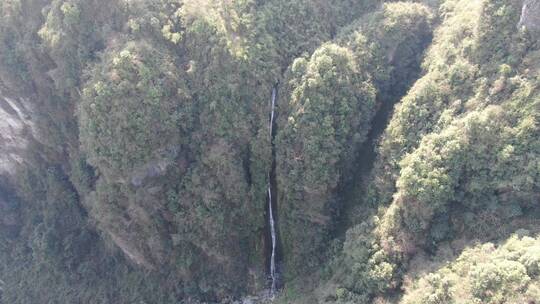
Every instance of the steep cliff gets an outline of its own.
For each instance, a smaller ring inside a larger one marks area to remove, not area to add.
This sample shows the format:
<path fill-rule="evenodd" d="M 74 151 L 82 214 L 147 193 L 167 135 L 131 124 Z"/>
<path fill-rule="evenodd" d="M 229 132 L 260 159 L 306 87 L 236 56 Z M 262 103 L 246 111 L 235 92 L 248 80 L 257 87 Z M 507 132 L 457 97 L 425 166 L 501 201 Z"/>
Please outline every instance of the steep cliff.
<path fill-rule="evenodd" d="M 536 256 L 540 186 L 539 152 L 540 0 L 323 1 L 319 0 L 133 0 L 4 0 L 0 4 L 0 303 L 231 303 L 248 294 L 262 294 L 259 300 L 289 303 L 447 303 L 460 297 L 487 303 L 534 301 L 537 294 L 538 265 Z M 465 250 L 472 243 L 490 244 Z M 472 287 L 462 288 L 461 275 Z"/>

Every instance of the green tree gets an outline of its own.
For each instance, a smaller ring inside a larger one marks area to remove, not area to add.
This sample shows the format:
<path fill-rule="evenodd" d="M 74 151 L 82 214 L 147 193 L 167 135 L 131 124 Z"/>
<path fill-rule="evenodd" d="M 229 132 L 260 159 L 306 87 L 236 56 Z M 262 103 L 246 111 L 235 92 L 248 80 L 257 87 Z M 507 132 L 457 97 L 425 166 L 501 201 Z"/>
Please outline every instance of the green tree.
<path fill-rule="evenodd" d="M 277 139 L 278 155 L 279 208 L 285 253 L 288 257 L 289 269 L 299 270 L 316 266 L 320 261 L 322 249 L 332 223 L 333 214 L 336 210 L 335 195 L 342 173 L 353 159 L 354 154 L 365 140 L 375 109 L 375 92 L 368 73 L 359 66 L 354 55 L 349 49 L 333 44 L 326 44 L 320 48 L 309 58 L 299 58 L 293 63 L 288 80 L 291 99 L 283 107 L 284 111 L 280 119 L 281 128 Z"/>

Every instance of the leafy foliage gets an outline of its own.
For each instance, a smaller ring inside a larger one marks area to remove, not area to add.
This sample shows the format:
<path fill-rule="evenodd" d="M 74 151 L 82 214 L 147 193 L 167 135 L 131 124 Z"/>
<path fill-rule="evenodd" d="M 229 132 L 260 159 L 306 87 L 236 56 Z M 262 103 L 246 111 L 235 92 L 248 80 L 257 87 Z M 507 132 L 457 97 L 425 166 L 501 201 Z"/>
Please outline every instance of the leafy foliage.
<path fill-rule="evenodd" d="M 292 98 L 287 106 L 288 115 L 277 140 L 279 165 L 278 170 L 282 204 L 280 210 L 283 230 L 298 234 L 290 236 L 284 232 L 283 239 L 286 248 L 301 248 L 307 246 L 312 247 L 306 252 L 284 254 L 294 257 L 299 262 L 292 261 L 291 268 L 301 269 L 297 263 L 306 263 L 308 267 L 317 265 L 318 248 L 324 239 L 315 240 L 324 237 L 332 221 L 332 211 L 331 198 L 338 185 L 340 175 L 360 145 L 364 142 L 375 107 L 375 91 L 368 75 L 356 61 L 351 50 L 329 43 L 317 50 L 309 59 L 299 58 L 293 63 L 289 83 Z M 297 229 L 300 224 L 305 229 Z"/>
<path fill-rule="evenodd" d="M 401 303 L 459 303 L 463 301 L 474 303 L 520 303 L 537 300 L 539 289 L 535 265 L 538 242 L 538 238 L 513 236 L 498 248 L 489 243 L 466 250 L 454 261 L 433 273 L 427 274 L 415 281 L 413 286 L 408 290 Z"/>
<path fill-rule="evenodd" d="M 190 97 L 185 83 L 175 68 L 172 58 L 144 44 L 129 44 L 124 48 L 114 53 L 105 59 L 102 67 L 98 67 L 84 89 L 84 97 L 80 109 L 81 140 L 83 147 L 88 154 L 90 163 L 105 173 L 112 176 L 122 176 L 155 157 L 155 153 L 181 141 L 182 130 L 189 128 L 190 106 Z"/>
<path fill-rule="evenodd" d="M 464 104 L 459 101 L 447 111 L 439 110 L 439 121 L 432 125 L 431 134 L 423 136 L 417 148 L 402 158 L 399 164 L 400 170 L 394 202 L 381 228 L 384 234 L 401 235 L 396 240 L 398 248 L 406 248 L 425 241 L 425 234 L 430 228 L 434 217 L 449 212 L 450 207 L 457 204 L 474 212 L 484 208 L 494 208 L 498 204 L 510 202 L 528 205 L 538 190 L 538 176 L 534 168 L 539 156 L 538 143 L 533 134 L 538 134 L 536 119 L 539 114 L 532 109 L 539 107 L 535 81 L 522 74 L 508 79 L 508 74 L 504 74 L 492 85 L 499 86 L 498 82 L 506 82 L 505 88 L 488 87 L 479 84 L 489 81 L 480 74 L 473 78 L 479 85 L 471 88 L 470 99 Z M 397 121 L 413 108 L 412 99 L 423 100 L 424 95 L 413 89 L 396 114 Z M 511 73 L 510 62 L 500 67 L 500 73 Z M 430 57 L 426 63 L 438 70 L 437 61 Z M 441 44 L 451 35 L 441 31 Z M 449 93 L 462 86 L 450 83 Z M 453 19 L 462 15 L 456 14 L 449 18 L 449 24 L 453 24 Z M 394 132 L 392 122 L 387 130 L 392 134 L 400 134 Z M 462 11 L 462 6 L 456 6 L 466 17 L 469 11 Z M 433 80 L 427 79 L 421 80 L 422 85 Z M 441 107 L 435 98 L 436 105 L 435 110 Z M 415 124 L 407 123 L 401 125 L 409 127 Z M 428 85 L 423 91 L 434 89 Z M 515 111 L 520 107 L 530 110 Z M 409 141 L 400 139 L 404 144 Z M 519 146 L 519 152 L 513 150 Z M 523 158 L 517 155 L 528 155 Z"/>
<path fill-rule="evenodd" d="M 539 93 L 540 43 L 532 31 L 516 25 L 527 9 L 521 1 L 487 0 L 384 1 L 258 0 L 210 1 L 206 0 L 5 0 L 0 3 L 0 115 L 8 127 L 21 119 L 10 103 L 27 110 L 26 151 L 12 160 L 17 170 L 0 172 L 0 303 L 163 303 L 228 302 L 247 293 L 257 293 L 267 287 L 268 250 L 267 185 L 277 186 L 278 261 L 285 288 L 282 301 L 289 303 L 520 303 L 539 299 L 537 238 L 513 237 L 497 248 L 489 243 L 464 250 L 472 240 L 483 242 L 505 239 L 518 228 L 536 229 L 540 188 Z M 449 246 L 459 258 L 445 266 L 422 272 L 417 265 L 442 260 Z M 269 104 L 273 88 L 278 90 L 274 138 L 268 134 Z"/>

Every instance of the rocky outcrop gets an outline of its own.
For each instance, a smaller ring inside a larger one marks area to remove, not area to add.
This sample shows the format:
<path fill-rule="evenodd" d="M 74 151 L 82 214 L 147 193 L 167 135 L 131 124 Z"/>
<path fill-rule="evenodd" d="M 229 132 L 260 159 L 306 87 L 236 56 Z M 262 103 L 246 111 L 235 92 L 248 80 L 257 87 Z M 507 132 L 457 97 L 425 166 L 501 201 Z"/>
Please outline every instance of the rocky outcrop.
<path fill-rule="evenodd" d="M 170 146 L 165 149 L 159 153 L 160 157 L 154 159 L 134 169 L 130 176 L 130 180 L 131 184 L 135 187 L 141 187 L 150 180 L 164 176 L 167 172 L 170 166 L 173 164 L 174 160 L 178 155 L 181 148 L 180 146 Z"/>
<path fill-rule="evenodd" d="M 37 131 L 32 120 L 34 116 L 30 106 L 29 102 L 21 98 L 18 99 L 9 97 L 0 89 L 0 176 L 10 177 L 14 174 L 17 167 L 25 162 L 25 152 L 29 143 L 37 137 Z"/>
<path fill-rule="evenodd" d="M 139 249 L 134 246 L 134 242 L 124 239 L 120 235 L 110 231 L 108 232 L 112 240 L 122 251 L 130 260 L 134 262 L 138 265 L 142 266 L 148 269 L 154 269 L 154 265 L 149 261 L 145 257 L 144 253 Z"/>
<path fill-rule="evenodd" d="M 17 211 L 17 205 L 15 201 L 7 195 L 0 188 L 0 232 L 9 238 L 13 238 L 17 236 L 20 229 L 20 215 Z"/>
<path fill-rule="evenodd" d="M 122 193 L 116 193 L 118 201 L 107 201 L 105 196 L 96 196 L 95 191 L 86 197 L 85 205 L 88 206 L 95 204 L 99 205 L 98 209 L 90 207 L 90 215 L 96 223 L 98 228 L 109 236 L 111 241 L 122 251 L 129 260 L 142 267 L 149 270 L 154 270 L 166 261 L 167 234 L 158 211 L 159 206 L 151 205 L 161 199 L 151 195 L 146 189 L 140 189 L 131 195 L 126 195 Z"/>
<path fill-rule="evenodd" d="M 520 20 L 518 24 L 518 28 L 524 27 L 528 30 L 534 32 L 540 32 L 540 0 L 525 0 L 523 4 L 521 16 Z"/>

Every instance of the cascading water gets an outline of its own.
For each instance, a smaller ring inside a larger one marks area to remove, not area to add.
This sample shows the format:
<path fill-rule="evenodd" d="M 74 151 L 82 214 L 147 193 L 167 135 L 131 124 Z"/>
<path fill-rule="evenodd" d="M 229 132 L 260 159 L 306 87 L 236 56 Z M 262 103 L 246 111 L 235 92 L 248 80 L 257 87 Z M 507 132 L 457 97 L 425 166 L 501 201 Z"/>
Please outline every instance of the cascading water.
<path fill-rule="evenodd" d="M 277 95 L 277 85 L 272 89 L 271 106 L 270 118 L 269 127 L 270 139 L 272 150 L 272 165 L 271 170 L 268 175 L 268 206 L 269 222 L 271 242 L 271 251 L 269 271 L 271 281 L 270 292 L 270 296 L 273 298 L 277 290 L 278 273 L 276 267 L 276 255 L 277 237 L 276 232 L 274 212 L 272 204 L 273 199 L 272 194 L 272 179 L 274 167 L 274 148 L 273 144 L 274 130 L 274 114 Z"/>
<path fill-rule="evenodd" d="M 275 257 L 276 257 L 276 237 L 275 224 L 271 202 L 272 197 L 271 192 L 271 188 L 269 185 L 268 189 L 269 209 L 269 220 L 271 236 L 272 248 L 271 248 L 270 269 L 269 268 L 271 280 L 270 295 L 272 296 L 275 294 L 277 285 L 276 283 L 277 281 Z"/>

